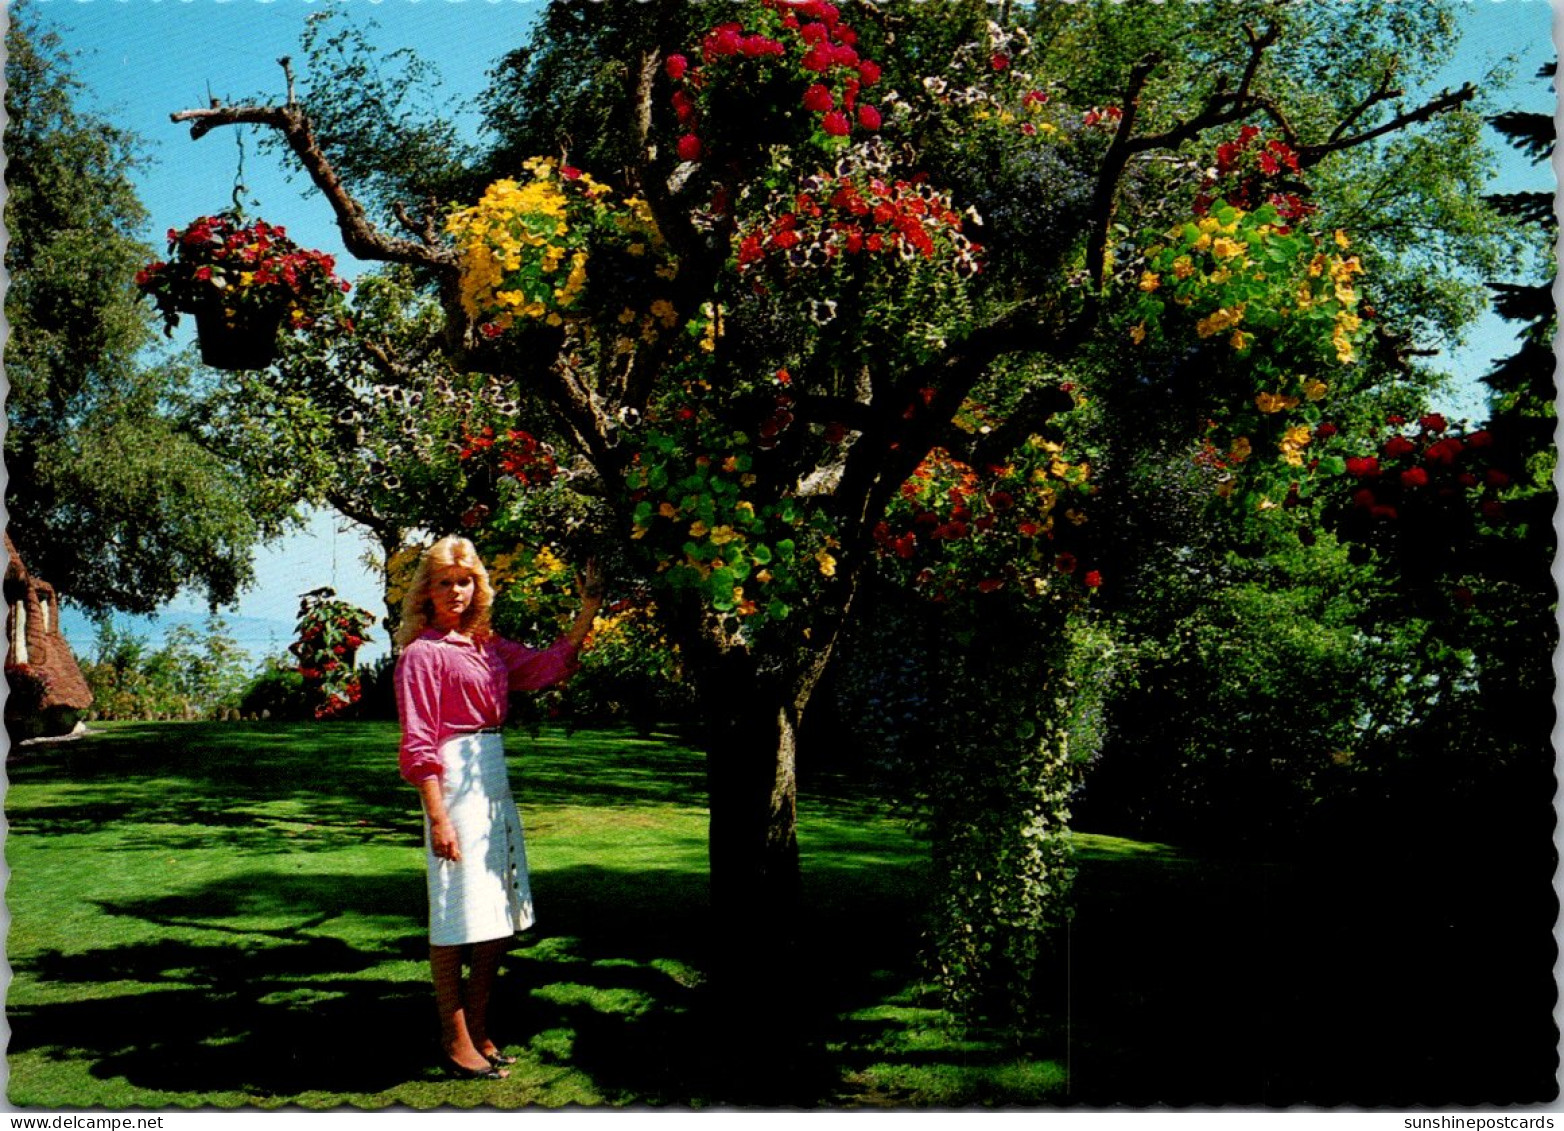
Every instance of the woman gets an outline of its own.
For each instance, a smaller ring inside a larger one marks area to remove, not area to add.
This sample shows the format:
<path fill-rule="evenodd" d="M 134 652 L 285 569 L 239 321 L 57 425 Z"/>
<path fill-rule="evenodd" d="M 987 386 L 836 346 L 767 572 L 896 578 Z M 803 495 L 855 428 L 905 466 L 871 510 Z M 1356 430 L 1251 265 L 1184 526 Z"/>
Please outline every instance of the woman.
<path fill-rule="evenodd" d="M 513 934 L 532 925 L 533 917 L 522 830 L 506 772 L 500 728 L 505 719 L 509 690 L 540 690 L 569 676 L 601 602 L 601 576 L 592 562 L 579 582 L 581 608 L 569 631 L 549 648 L 538 652 L 494 635 L 488 623 L 494 594 L 484 566 L 469 540 L 448 536 L 423 554 L 403 606 L 395 684 L 402 731 L 400 766 L 402 776 L 420 790 L 425 817 L 432 975 L 448 1071 L 463 1078 L 502 1079 L 514 1058 L 502 1055 L 488 1034 L 488 1002 L 499 961 Z M 468 979 L 461 980 L 464 956 L 470 965 Z"/>

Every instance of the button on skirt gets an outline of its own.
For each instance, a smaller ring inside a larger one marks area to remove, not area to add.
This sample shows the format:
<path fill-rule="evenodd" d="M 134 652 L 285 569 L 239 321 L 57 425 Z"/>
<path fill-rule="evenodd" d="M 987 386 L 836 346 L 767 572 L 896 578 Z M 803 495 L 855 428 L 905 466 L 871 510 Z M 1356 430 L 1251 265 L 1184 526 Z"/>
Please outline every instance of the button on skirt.
<path fill-rule="evenodd" d="M 441 747 L 444 804 L 456 830 L 462 860 L 454 862 L 436 857 L 431 848 L 429 822 L 425 818 L 425 844 L 430 914 L 430 942 L 434 945 L 458 945 L 507 937 L 531 926 L 535 920 L 526 859 L 522 825 L 509 782 L 501 735 L 494 733 L 475 733 L 450 738 Z"/>

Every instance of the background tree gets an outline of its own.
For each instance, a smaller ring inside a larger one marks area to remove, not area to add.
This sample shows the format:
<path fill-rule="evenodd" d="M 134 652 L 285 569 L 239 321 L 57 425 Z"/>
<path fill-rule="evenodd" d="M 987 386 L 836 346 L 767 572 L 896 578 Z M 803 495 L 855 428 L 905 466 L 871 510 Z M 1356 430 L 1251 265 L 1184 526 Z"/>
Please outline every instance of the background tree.
<path fill-rule="evenodd" d="M 152 310 L 139 302 L 131 279 L 152 254 L 134 235 L 146 217 L 129 179 L 136 158 L 134 138 L 78 106 L 81 93 L 55 36 L 38 33 L 24 10 L 13 11 L 7 30 L 7 266 L 11 279 L 5 303 L 10 332 L 4 357 L 9 389 L 5 446 L 9 532 L 31 566 L 86 611 L 152 611 L 189 585 L 217 604 L 231 602 L 250 579 L 250 553 L 258 538 L 275 533 L 288 508 L 258 505 L 242 475 L 204 450 L 194 438 L 204 387 L 200 375 L 178 359 L 147 361 L 154 339 Z"/>
<path fill-rule="evenodd" d="M 251 677 L 252 658 L 235 642 L 225 621 L 213 615 L 199 631 L 187 625 L 176 626 L 156 650 L 144 639 L 105 620 L 99 624 L 91 660 L 83 672 L 94 692 L 94 716 L 107 719 L 174 719 L 219 718 L 237 710 Z"/>

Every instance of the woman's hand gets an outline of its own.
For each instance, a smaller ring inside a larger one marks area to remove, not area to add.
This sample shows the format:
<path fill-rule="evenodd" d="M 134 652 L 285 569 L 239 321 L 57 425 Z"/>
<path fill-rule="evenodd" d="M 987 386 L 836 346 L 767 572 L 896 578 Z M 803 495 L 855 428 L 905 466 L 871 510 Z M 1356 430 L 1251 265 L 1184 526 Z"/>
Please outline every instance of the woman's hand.
<path fill-rule="evenodd" d="M 430 836 L 432 853 L 438 858 L 458 863 L 461 859 L 461 852 L 454 823 L 447 817 L 431 820 Z"/>
<path fill-rule="evenodd" d="M 455 826 L 445 807 L 440 776 L 431 776 L 421 780 L 418 784 L 429 826 L 430 850 L 436 858 L 457 862 L 462 858 Z"/>
<path fill-rule="evenodd" d="M 602 605 L 606 579 L 596 558 L 589 558 L 582 572 L 577 575 L 577 586 L 581 601 L 581 607 L 566 636 L 577 649 L 584 644 L 594 625 L 597 612 Z"/>
<path fill-rule="evenodd" d="M 598 560 L 594 557 L 588 559 L 582 572 L 577 575 L 577 590 L 584 604 L 589 601 L 602 602 L 606 588 L 606 578 Z"/>

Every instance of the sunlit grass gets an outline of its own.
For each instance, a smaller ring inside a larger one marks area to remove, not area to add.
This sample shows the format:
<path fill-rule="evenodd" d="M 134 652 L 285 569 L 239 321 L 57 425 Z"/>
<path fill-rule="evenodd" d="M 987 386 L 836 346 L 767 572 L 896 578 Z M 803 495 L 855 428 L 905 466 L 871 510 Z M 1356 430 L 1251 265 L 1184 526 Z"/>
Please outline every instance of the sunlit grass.
<path fill-rule="evenodd" d="M 105 724 L 81 742 L 17 752 L 9 790 L 11 1102 L 19 1107 L 538 1106 L 724 1103 L 723 1083 L 702 1065 L 707 858 L 702 756 L 672 740 L 602 732 L 508 736 L 540 922 L 510 954 L 495 1005 L 512 1022 L 504 1041 L 521 1060 L 503 1084 L 449 1081 L 436 1072 L 427 976 L 420 822 L 415 795 L 395 777 L 396 727 L 373 724 Z M 904 826 L 848 798 L 808 794 L 800 806 L 806 896 L 822 929 L 836 933 L 832 983 L 819 986 L 849 1047 L 872 1022 L 860 1009 L 878 993 L 917 986 L 916 913 L 921 851 Z M 879 1066 L 828 1072 L 809 1103 L 872 1102 L 884 1086 L 918 1103 L 920 1086 L 900 1079 L 886 1056 L 927 1053 L 939 1043 L 900 1037 L 905 1018 L 873 1018 Z M 929 1077 L 929 1103 L 960 1094 L 961 1086 L 942 1072 Z"/>

